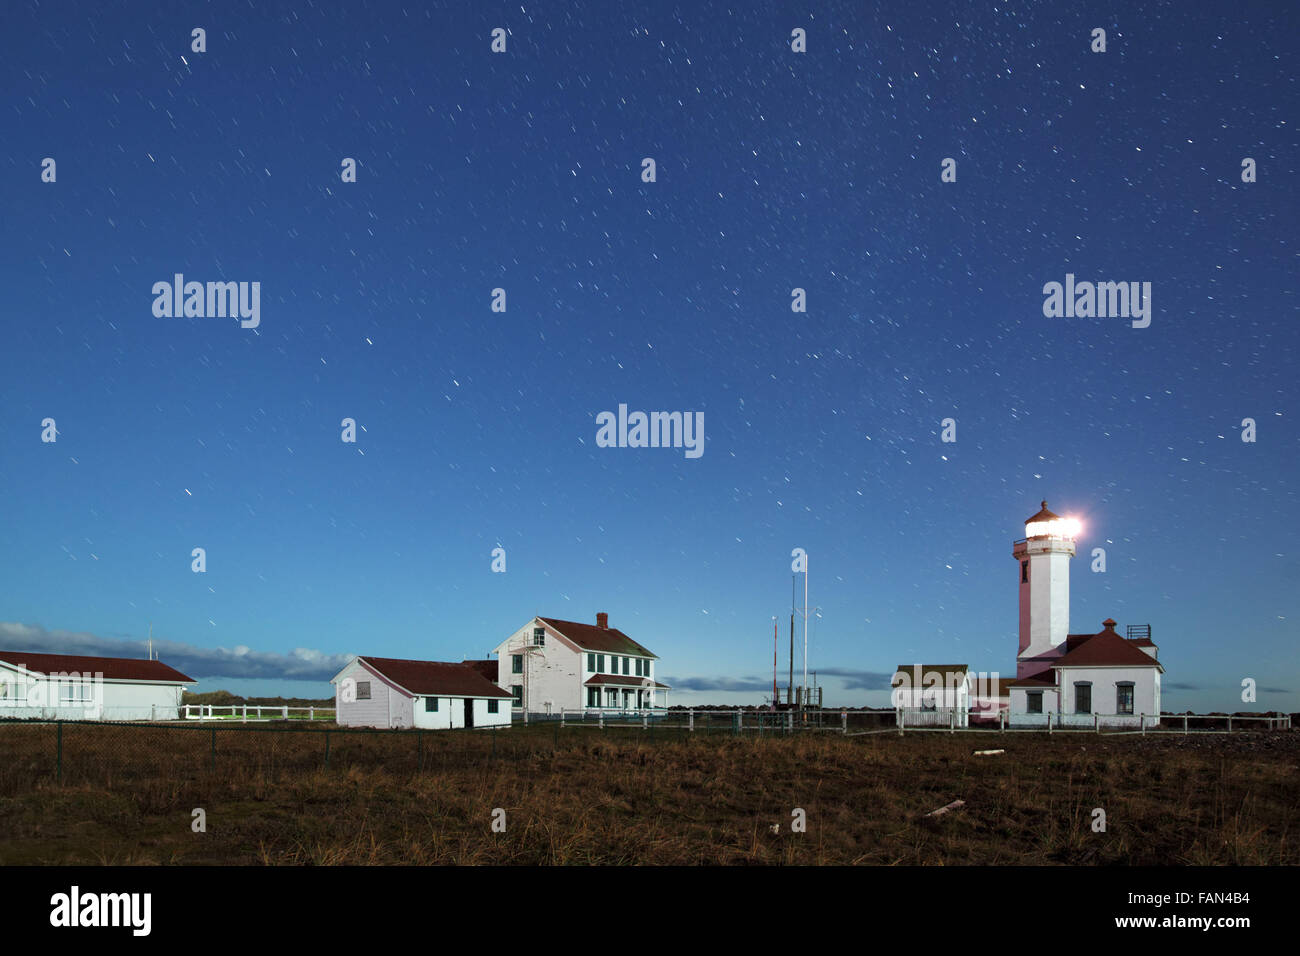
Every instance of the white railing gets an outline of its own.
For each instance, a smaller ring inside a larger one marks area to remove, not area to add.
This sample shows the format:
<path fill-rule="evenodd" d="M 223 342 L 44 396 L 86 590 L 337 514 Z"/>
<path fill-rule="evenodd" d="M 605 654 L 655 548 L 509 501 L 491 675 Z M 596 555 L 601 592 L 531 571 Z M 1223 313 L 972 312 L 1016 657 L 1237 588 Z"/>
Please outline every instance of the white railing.
<path fill-rule="evenodd" d="M 918 731 L 978 732 L 999 731 L 1032 731 L 1052 733 L 1056 731 L 1082 731 L 1144 734 L 1150 731 L 1194 733 L 1218 733 L 1249 729 L 1290 730 L 1292 725 L 1290 715 L 1204 715 L 1069 713 L 1010 713 L 1005 710 L 994 712 L 977 709 L 965 711 L 959 708 L 940 708 L 928 711 L 904 707 L 895 711 L 895 722 L 899 735 L 908 729 Z M 1225 730 L 1192 728 L 1190 721 L 1223 722 Z"/>
<path fill-rule="evenodd" d="M 187 704 L 181 706 L 181 718 L 192 720 L 238 720 L 245 723 L 250 721 L 301 719 L 312 720 L 333 720 L 335 716 L 335 708 L 309 706 L 305 707 L 293 707 L 281 705 L 257 705 L 247 704 L 233 705 Z"/>

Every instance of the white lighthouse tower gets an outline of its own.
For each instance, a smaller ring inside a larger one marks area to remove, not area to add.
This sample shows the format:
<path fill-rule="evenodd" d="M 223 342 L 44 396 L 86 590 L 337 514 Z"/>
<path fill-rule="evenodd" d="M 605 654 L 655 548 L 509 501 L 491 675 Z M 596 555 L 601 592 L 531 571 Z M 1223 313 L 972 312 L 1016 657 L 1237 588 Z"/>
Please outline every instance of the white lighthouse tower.
<path fill-rule="evenodd" d="M 1025 538 L 1014 542 L 1013 553 L 1019 564 L 1019 651 L 1017 659 L 1017 679 L 1043 670 L 1043 661 L 1058 657 L 1064 652 L 1069 629 L 1069 563 L 1076 551 L 1075 540 L 1081 526 L 1077 520 L 1060 517 L 1049 510 L 1044 500 L 1041 510 L 1025 521 Z"/>

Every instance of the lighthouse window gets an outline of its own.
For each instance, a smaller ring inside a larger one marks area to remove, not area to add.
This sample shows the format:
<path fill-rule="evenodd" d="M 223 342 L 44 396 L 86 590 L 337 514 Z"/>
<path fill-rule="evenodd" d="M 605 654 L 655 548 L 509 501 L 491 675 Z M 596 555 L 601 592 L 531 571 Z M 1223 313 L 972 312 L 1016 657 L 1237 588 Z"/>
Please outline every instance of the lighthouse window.
<path fill-rule="evenodd" d="M 1134 684 L 1130 682 L 1122 682 L 1116 684 L 1117 690 L 1117 697 L 1116 714 L 1133 714 L 1134 710 Z"/>
<path fill-rule="evenodd" d="M 1080 714 L 1088 714 L 1092 712 L 1091 703 L 1091 682 L 1080 682 L 1075 684 L 1075 713 Z"/>
<path fill-rule="evenodd" d="M 1021 573 L 1022 571 L 1021 583 L 1028 583 L 1028 571 L 1029 561 L 1021 561 Z"/>

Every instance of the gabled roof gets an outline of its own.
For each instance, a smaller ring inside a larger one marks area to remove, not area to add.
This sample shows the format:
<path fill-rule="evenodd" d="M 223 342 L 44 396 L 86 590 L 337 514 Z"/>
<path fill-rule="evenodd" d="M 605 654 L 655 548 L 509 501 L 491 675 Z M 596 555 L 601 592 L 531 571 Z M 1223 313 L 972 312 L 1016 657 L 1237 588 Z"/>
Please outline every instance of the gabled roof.
<path fill-rule="evenodd" d="M 158 660 L 113 658 L 39 653 L 0 651 L 0 662 L 43 675 L 56 674 L 76 674 L 83 678 L 101 675 L 106 680 L 175 683 L 196 683 L 193 679 Z"/>
<path fill-rule="evenodd" d="M 481 660 L 466 660 L 461 663 L 470 667 L 482 676 L 495 683 L 497 681 L 499 672 L 498 667 L 498 661 L 489 659 Z"/>
<path fill-rule="evenodd" d="M 423 661 L 362 656 L 357 659 L 364 666 L 413 696 L 435 696 L 509 698 L 511 694 L 492 683 L 474 668 L 462 663 Z"/>
<path fill-rule="evenodd" d="M 642 688 L 671 689 L 669 686 L 646 678 L 631 676 L 597 675 L 585 681 L 585 686 L 610 685 Z"/>
<path fill-rule="evenodd" d="M 1141 650 L 1136 643 L 1121 636 L 1114 630 L 1115 622 L 1108 618 L 1101 632 L 1072 646 L 1064 656 L 1052 662 L 1052 667 L 1126 666 L 1131 667 L 1157 667 L 1163 672 L 1163 668 L 1154 657 Z"/>
<path fill-rule="evenodd" d="M 656 655 L 617 629 L 556 619 L 539 618 L 541 621 L 558 632 L 585 651 L 646 657 L 658 659 Z"/>

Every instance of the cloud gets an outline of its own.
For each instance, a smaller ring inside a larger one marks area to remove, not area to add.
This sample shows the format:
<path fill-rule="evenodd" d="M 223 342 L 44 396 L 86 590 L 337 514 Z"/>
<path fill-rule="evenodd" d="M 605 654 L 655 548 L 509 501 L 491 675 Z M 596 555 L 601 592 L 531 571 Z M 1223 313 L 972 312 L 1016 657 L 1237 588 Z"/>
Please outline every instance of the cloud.
<path fill-rule="evenodd" d="M 327 681 L 334 677 L 355 654 L 328 654 L 308 648 L 296 648 L 286 654 L 256 651 L 242 645 L 233 649 L 200 647 L 177 641 L 154 639 L 153 644 L 156 656 L 163 662 L 194 678 L 216 677 Z M 55 630 L 13 622 L 0 622 L 0 651 L 17 651 L 125 658 L 147 658 L 147 641 L 105 638 L 90 633 Z"/>
<path fill-rule="evenodd" d="M 876 672 L 838 668 L 823 668 L 819 667 L 816 671 L 818 678 L 825 676 L 832 676 L 844 679 L 844 688 L 851 690 L 891 690 L 891 682 L 894 672 Z"/>
<path fill-rule="evenodd" d="M 770 680 L 748 677 L 740 679 L 721 677 L 692 677 L 688 678 L 672 677 L 665 677 L 664 682 L 670 685 L 673 691 L 714 691 L 737 692 L 771 692 L 772 686 Z"/>
<path fill-rule="evenodd" d="M 664 681 L 670 685 L 674 691 L 722 691 L 745 692 L 771 692 L 772 686 L 770 678 L 745 677 L 740 679 L 721 677 L 690 677 L 686 678 L 665 676 Z M 841 678 L 845 690 L 889 690 L 893 673 L 875 672 L 838 668 L 819 668 L 815 671 L 819 681 L 826 676 Z"/>
<path fill-rule="evenodd" d="M 1194 691 L 1204 689 L 1199 685 L 1183 682 L 1163 681 L 1162 688 L 1169 689 L 1187 691 Z"/>

